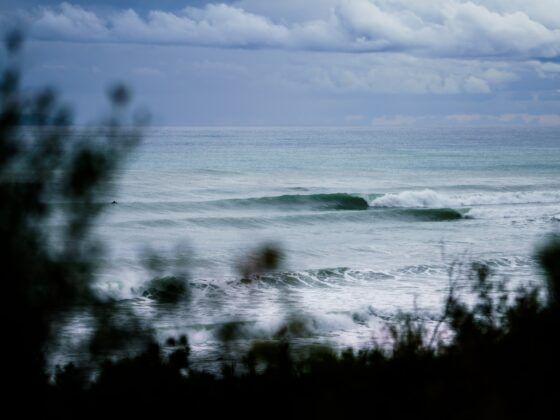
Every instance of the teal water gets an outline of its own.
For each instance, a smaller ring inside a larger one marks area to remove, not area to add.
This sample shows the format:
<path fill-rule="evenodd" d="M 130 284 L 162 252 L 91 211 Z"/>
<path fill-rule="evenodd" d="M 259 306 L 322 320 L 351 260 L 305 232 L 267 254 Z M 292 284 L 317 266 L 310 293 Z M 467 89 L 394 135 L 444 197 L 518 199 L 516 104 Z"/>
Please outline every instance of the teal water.
<path fill-rule="evenodd" d="M 214 331 L 220 324 L 234 320 L 245 325 L 245 340 L 270 337 L 287 314 L 303 314 L 312 319 L 312 335 L 307 340 L 355 346 L 370 342 L 377 326 L 401 310 L 416 309 L 429 319 L 438 313 L 447 286 L 449 265 L 455 262 L 486 261 L 499 276 L 507 276 L 513 285 L 539 280 L 532 256 L 535 245 L 547 234 L 560 229 L 560 130 L 552 128 L 224 128 L 150 128 L 142 145 L 135 151 L 118 180 L 115 195 L 104 199 L 120 203 L 109 207 L 97 233 L 108 243 L 111 257 L 99 280 L 99 290 L 124 300 L 155 326 L 162 337 L 177 333 L 188 333 L 195 352 L 211 359 L 218 342 Z M 142 260 L 147 247 L 158 251 L 171 262 L 188 255 L 187 269 L 195 290 L 192 304 L 155 312 L 155 304 L 137 294 L 147 277 Z M 282 248 L 285 258 L 282 267 L 250 284 L 239 283 L 238 263 L 257 246 L 271 242 Z"/>

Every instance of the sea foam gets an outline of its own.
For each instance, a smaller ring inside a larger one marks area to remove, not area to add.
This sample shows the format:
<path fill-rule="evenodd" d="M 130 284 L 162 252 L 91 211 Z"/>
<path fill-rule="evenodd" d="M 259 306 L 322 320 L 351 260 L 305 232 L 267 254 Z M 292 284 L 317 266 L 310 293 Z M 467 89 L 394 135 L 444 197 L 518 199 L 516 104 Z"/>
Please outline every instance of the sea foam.
<path fill-rule="evenodd" d="M 388 194 L 375 198 L 370 202 L 370 206 L 375 207 L 394 207 L 417 208 L 442 208 L 461 207 L 479 205 L 516 204 L 539 204 L 560 203 L 560 192 L 554 191 L 509 192 L 474 193 L 458 195 L 446 195 L 430 189 L 425 189 L 421 190 L 411 190 Z"/>

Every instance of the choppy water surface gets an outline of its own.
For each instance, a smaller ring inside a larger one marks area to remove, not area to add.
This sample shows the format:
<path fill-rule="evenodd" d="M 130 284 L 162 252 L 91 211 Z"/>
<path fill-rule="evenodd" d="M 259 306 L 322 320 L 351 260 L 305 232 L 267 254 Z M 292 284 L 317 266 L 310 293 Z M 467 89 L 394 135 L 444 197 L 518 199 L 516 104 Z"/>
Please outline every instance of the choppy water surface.
<path fill-rule="evenodd" d="M 309 335 L 300 339 L 354 347 L 370 342 L 378 327 L 400 310 L 410 310 L 414 305 L 428 319 L 438 313 L 447 284 L 449 264 L 454 260 L 484 260 L 500 275 L 507 275 L 513 284 L 535 280 L 537 273 L 531 256 L 535 245 L 545 234 L 560 229 L 560 129 L 454 128 L 392 129 L 304 128 L 156 128 L 147 131 L 144 143 L 134 153 L 117 182 L 116 195 L 104 199 L 119 203 L 108 208 L 98 231 L 109 247 L 110 259 L 99 280 L 99 289 L 120 299 L 155 326 L 160 336 L 187 333 L 196 357 L 211 361 L 218 347 L 216 332 L 223 323 L 234 321 L 241 325 L 241 342 L 271 337 L 288 314 L 309 314 Z M 171 261 L 188 253 L 188 268 L 193 290 L 192 300 L 171 308 L 137 295 L 148 274 L 142 266 L 147 246 L 161 253 Z M 281 269 L 250 284 L 241 283 L 236 267 L 240 259 L 258 245 L 272 242 L 282 247 L 286 257 Z M 62 331 L 67 338 L 87 329 L 87 316 L 77 314 Z"/>

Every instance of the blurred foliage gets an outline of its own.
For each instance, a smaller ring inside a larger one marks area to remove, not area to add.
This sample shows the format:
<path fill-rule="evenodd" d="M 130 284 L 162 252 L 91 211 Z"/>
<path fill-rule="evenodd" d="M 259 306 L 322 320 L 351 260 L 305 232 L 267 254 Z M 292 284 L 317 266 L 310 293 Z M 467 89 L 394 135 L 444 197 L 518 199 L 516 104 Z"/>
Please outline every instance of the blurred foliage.
<path fill-rule="evenodd" d="M 61 313 L 77 307 L 90 309 L 95 319 L 96 328 L 90 347 L 92 358 L 103 349 L 129 346 L 128 337 L 143 337 L 144 341 L 151 340 L 151 333 L 138 326 L 132 313 L 123 314 L 111 301 L 100 298 L 94 291 L 93 286 L 97 264 L 103 252 L 102 245 L 91 232 L 98 216 L 108 204 L 103 199 L 110 194 L 113 179 L 124 157 L 139 141 L 141 132 L 138 120 L 132 124 L 124 119 L 131 92 L 123 86 L 117 84 L 108 92 L 113 114 L 96 129 L 78 129 L 73 127 L 70 110 L 60 102 L 54 89 L 46 89 L 36 92 L 22 89 L 20 80 L 19 55 L 24 42 L 20 33 L 9 33 L 6 43 L 6 62 L 2 63 L 0 81 L 0 261 L 4 280 L 5 315 L 16 321 L 4 322 L 4 334 L 14 344 L 9 346 L 14 369 L 13 381 L 16 389 L 35 390 L 44 389 L 47 385 L 45 370 L 45 346 L 50 337 L 52 320 Z"/>
<path fill-rule="evenodd" d="M 278 269 L 283 262 L 284 256 L 280 248 L 273 244 L 264 244 L 255 249 L 239 261 L 237 265 L 238 270 L 241 276 L 241 282 L 248 283 L 257 279 L 260 274 Z"/>
<path fill-rule="evenodd" d="M 183 280 L 173 276 L 167 276 L 163 277 L 157 277 L 151 280 L 145 285 L 145 289 L 142 294 L 142 296 L 163 302 L 176 302 L 187 294 L 188 289 L 186 284 Z"/>
<path fill-rule="evenodd" d="M 553 417 L 557 410 L 556 398 L 559 392 L 560 348 L 557 337 L 560 325 L 560 313 L 555 301 L 542 298 L 539 288 L 519 289 L 507 305 L 505 296 L 510 294 L 488 268 L 474 263 L 470 269 L 470 285 L 477 298 L 470 304 L 466 304 L 450 290 L 442 318 L 452 334 L 448 340 L 432 340 L 431 333 L 420 320 L 411 314 L 403 314 L 389 329 L 393 341 L 388 348 L 375 345 L 357 352 L 349 349 L 339 352 L 325 345 L 307 346 L 295 351 L 292 338 L 308 328 L 306 322 L 297 318 L 289 318 L 273 340 L 257 341 L 239 361 L 224 364 L 220 375 L 199 371 L 165 357 L 155 344 L 140 356 L 106 365 L 93 383 L 83 379 L 83 373 L 73 365 L 59 373 L 49 401 L 57 412 L 74 404 L 76 395 L 80 402 L 94 411 L 109 404 L 123 408 L 129 412 L 147 411 L 140 401 L 150 401 L 149 407 L 159 414 L 202 411 L 206 414 L 222 413 L 224 409 L 231 415 L 263 414 L 273 410 L 276 415 L 349 416 L 366 414 L 375 418 L 513 419 Z M 559 236 L 552 236 L 537 252 L 546 281 L 548 293 L 560 282 L 556 269 L 560 256 Z M 239 326 L 232 323 L 224 326 L 222 333 L 225 341 L 236 338 Z M 185 361 L 188 355 L 186 340 L 180 354 L 180 360 Z M 66 388 L 68 384 L 82 384 L 70 394 Z"/>

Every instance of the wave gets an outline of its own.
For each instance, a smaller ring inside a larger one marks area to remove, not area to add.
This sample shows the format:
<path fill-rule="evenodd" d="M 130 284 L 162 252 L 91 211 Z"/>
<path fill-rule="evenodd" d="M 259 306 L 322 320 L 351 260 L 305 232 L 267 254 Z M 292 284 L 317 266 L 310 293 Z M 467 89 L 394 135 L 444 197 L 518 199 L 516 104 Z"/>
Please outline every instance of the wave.
<path fill-rule="evenodd" d="M 560 202 L 560 191 L 541 191 L 468 193 L 453 195 L 425 189 L 423 190 L 409 190 L 396 193 L 362 195 L 346 193 L 290 194 L 283 195 L 224 199 L 208 201 L 182 202 L 123 203 L 117 208 L 110 208 L 113 212 L 121 208 L 127 211 L 125 220 L 120 219 L 118 224 L 148 227 L 177 227 L 185 224 L 198 227 L 228 226 L 234 228 L 263 229 L 273 225 L 283 226 L 338 222 L 370 223 L 380 220 L 397 220 L 425 222 L 452 221 L 464 219 L 508 218 L 517 217 L 526 213 L 528 221 L 535 217 L 535 208 L 503 207 L 507 205 L 530 204 L 542 204 L 546 221 L 558 221 L 557 209 L 548 210 L 550 206 Z M 273 209 L 275 213 L 263 212 L 262 209 Z M 168 212 L 178 213 L 172 217 Z M 257 212 L 247 213 L 249 209 Z"/>
<path fill-rule="evenodd" d="M 314 269 L 300 271 L 288 272 L 272 272 L 263 274 L 258 276 L 257 281 L 263 285 L 274 286 L 292 286 L 315 287 L 335 287 L 352 283 L 361 283 L 363 282 L 389 280 L 395 277 L 391 275 L 383 272 L 378 272 L 370 270 L 357 270 L 346 267 L 336 267 L 332 268 Z"/>
<path fill-rule="evenodd" d="M 322 213 L 311 213 L 283 214 L 275 216 L 206 216 L 169 219 L 162 218 L 122 221 L 113 223 L 113 226 L 133 227 L 150 227 L 175 228 L 184 225 L 203 228 L 225 227 L 239 229 L 264 229 L 271 226 L 292 226 L 311 225 L 325 223 L 342 223 L 346 222 L 357 223 L 370 223 L 379 220 L 397 220 L 427 222 L 449 221 L 472 218 L 468 209 L 457 210 L 452 208 L 432 209 L 412 208 L 408 209 L 400 208 L 370 208 L 370 211 L 348 212 L 331 211 Z"/>
<path fill-rule="evenodd" d="M 458 210 L 451 208 L 444 208 L 422 209 L 409 208 L 394 212 L 394 215 L 399 216 L 404 219 L 411 219 L 419 221 L 449 221 L 462 219 L 468 217 L 467 213 L 469 209 L 462 210 Z"/>
<path fill-rule="evenodd" d="M 434 208 L 442 208 L 449 207 L 449 201 L 444 197 L 432 190 L 426 189 L 425 190 L 413 191 L 405 191 L 398 193 L 392 193 L 383 195 L 372 200 L 370 204 L 373 207 L 385 207 Z"/>
<path fill-rule="evenodd" d="M 536 191 L 514 192 L 473 193 L 461 195 L 447 195 L 439 193 L 429 189 L 420 190 L 404 191 L 397 193 L 392 193 L 373 197 L 369 204 L 373 207 L 425 208 L 448 208 L 481 205 L 516 204 L 536 204 L 555 203 L 560 202 L 560 192 L 556 191 Z"/>
<path fill-rule="evenodd" d="M 289 207 L 300 207 L 309 208 L 317 210 L 365 210 L 369 208 L 367 200 L 361 197 L 345 193 L 331 193 L 327 194 L 314 194 L 306 195 L 300 194 L 238 199 L 220 200 L 219 203 L 236 206 L 256 206 Z"/>
<path fill-rule="evenodd" d="M 541 191 L 479 192 L 460 194 L 446 194 L 429 189 L 401 191 L 397 193 L 375 194 L 330 193 L 308 194 L 288 194 L 284 195 L 241 198 L 231 198 L 207 201 L 140 201 L 130 202 L 122 201 L 118 207 L 111 207 L 111 209 L 124 208 L 128 211 L 156 211 L 160 212 L 169 211 L 181 212 L 197 210 L 205 210 L 217 208 L 233 208 L 270 207 L 284 210 L 289 209 L 316 210 L 366 210 L 372 208 L 442 209 L 489 205 L 542 204 L 553 204 L 560 203 L 560 191 L 554 190 Z"/>

